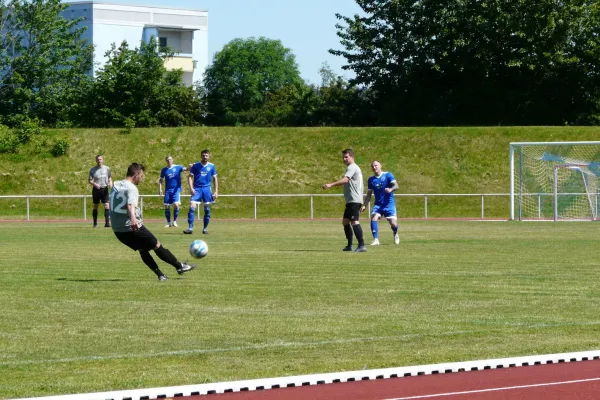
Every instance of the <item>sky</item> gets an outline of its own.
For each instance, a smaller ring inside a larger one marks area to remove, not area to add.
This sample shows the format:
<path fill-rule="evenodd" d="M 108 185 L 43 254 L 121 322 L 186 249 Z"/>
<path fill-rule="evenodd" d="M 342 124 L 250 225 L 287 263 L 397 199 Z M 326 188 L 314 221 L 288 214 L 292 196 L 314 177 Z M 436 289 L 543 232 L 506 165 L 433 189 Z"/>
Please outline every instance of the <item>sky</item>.
<path fill-rule="evenodd" d="M 335 73 L 348 79 L 354 76 L 352 72 L 341 70 L 346 60 L 342 57 L 330 55 L 328 49 L 343 50 L 336 32 L 335 24 L 339 21 L 335 18 L 336 13 L 350 17 L 359 12 L 360 8 L 354 0 L 102 0 L 103 3 L 134 5 L 176 7 L 208 10 L 209 60 L 230 41 L 237 38 L 264 37 L 281 41 L 284 46 L 290 49 L 295 56 L 302 78 L 311 83 L 320 84 L 321 80 L 318 70 L 326 61 Z"/>

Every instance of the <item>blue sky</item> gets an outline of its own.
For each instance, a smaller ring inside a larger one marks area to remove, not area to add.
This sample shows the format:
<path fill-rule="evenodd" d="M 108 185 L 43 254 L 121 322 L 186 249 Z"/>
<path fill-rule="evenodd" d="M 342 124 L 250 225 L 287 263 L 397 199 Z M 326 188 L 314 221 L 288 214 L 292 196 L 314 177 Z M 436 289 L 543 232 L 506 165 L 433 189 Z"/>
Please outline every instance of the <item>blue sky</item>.
<path fill-rule="evenodd" d="M 345 64 L 345 59 L 328 54 L 329 48 L 342 49 L 334 27 L 337 22 L 335 12 L 350 17 L 361 10 L 354 0 L 103 0 L 104 3 L 206 9 L 209 13 L 209 53 L 211 61 L 214 53 L 222 49 L 224 45 L 233 39 L 263 36 L 267 38 L 281 40 L 284 46 L 291 49 L 295 56 L 301 74 L 304 79 L 316 84 L 320 84 L 319 67 L 326 61 L 336 74 L 349 78 L 353 76 L 352 71 L 344 71 L 340 68 Z"/>

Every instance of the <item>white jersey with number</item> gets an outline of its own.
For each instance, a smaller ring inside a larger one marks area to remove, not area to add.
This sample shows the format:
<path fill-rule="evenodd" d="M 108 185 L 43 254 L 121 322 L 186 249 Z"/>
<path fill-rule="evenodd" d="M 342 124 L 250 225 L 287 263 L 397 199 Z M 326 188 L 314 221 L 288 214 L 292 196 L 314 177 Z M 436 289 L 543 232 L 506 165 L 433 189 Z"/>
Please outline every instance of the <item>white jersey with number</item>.
<path fill-rule="evenodd" d="M 129 203 L 135 207 L 135 216 L 140 226 L 142 225 L 141 211 L 138 205 L 139 191 L 136 185 L 125 179 L 114 183 L 110 195 L 110 216 L 112 223 L 112 229 L 116 232 L 127 232 L 131 231 L 131 221 L 128 212 L 128 207 Z"/>

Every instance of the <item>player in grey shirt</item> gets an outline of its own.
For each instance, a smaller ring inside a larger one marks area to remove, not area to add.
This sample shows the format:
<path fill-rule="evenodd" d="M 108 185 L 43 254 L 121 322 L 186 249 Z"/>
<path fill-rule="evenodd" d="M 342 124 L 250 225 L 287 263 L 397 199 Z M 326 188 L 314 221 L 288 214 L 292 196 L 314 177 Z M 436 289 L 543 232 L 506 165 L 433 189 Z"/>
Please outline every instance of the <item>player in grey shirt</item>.
<path fill-rule="evenodd" d="M 143 224 L 140 208 L 138 207 L 139 193 L 137 186 L 144 178 L 144 165 L 133 163 L 128 166 L 127 177 L 123 180 L 115 182 L 110 193 L 110 210 L 112 221 L 112 227 L 115 235 L 121 242 L 135 251 L 139 251 L 142 260 L 157 276 L 160 281 L 165 281 L 169 278 L 162 272 L 150 253 L 152 249 L 160 259 L 173 266 L 180 275 L 195 268 L 194 264 L 183 263 L 178 261 L 176 257 L 158 241 L 155 237 Z"/>
<path fill-rule="evenodd" d="M 346 205 L 343 217 L 343 225 L 348 244 L 342 251 L 352 251 L 353 233 L 356 237 L 358 242 L 358 247 L 353 251 L 358 252 L 366 252 L 367 250 L 364 241 L 362 228 L 359 222 L 360 209 L 362 205 L 363 197 L 363 180 L 361 170 L 354 161 L 354 151 L 350 148 L 342 150 L 343 160 L 347 167 L 343 177 L 338 181 L 331 183 L 327 183 L 322 186 L 323 190 L 338 186 L 343 186 L 344 196 L 346 201 Z"/>
<path fill-rule="evenodd" d="M 105 227 L 110 227 L 109 212 L 109 191 L 112 184 L 112 175 L 109 167 L 103 164 L 103 155 L 96 155 L 96 161 L 97 165 L 90 169 L 88 183 L 93 186 L 92 194 L 93 204 L 93 226 L 97 228 L 98 208 L 100 202 L 104 203 Z"/>

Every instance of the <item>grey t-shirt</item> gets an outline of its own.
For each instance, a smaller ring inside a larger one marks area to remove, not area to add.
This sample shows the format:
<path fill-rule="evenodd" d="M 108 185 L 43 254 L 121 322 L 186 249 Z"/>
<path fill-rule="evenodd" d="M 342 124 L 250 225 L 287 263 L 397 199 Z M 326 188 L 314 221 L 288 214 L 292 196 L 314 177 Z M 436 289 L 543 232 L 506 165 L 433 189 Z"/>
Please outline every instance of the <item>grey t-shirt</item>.
<path fill-rule="evenodd" d="M 363 181 L 362 174 L 361 170 L 356 163 L 352 163 L 347 166 L 344 176 L 349 178 L 349 182 L 345 184 L 343 188 L 344 192 L 344 196 L 347 203 L 363 203 Z"/>
<path fill-rule="evenodd" d="M 138 205 L 139 191 L 135 184 L 125 179 L 114 183 L 110 195 L 110 216 L 112 223 L 111 225 L 114 232 L 127 232 L 131 231 L 131 221 L 129 217 L 127 204 L 131 204 L 135 206 L 135 215 L 141 227 L 142 224 L 141 211 Z"/>
<path fill-rule="evenodd" d="M 89 176 L 89 180 L 97 184 L 102 188 L 107 187 L 109 182 L 109 178 L 111 177 L 111 173 L 110 168 L 105 165 L 101 167 L 96 166 L 90 169 Z"/>

